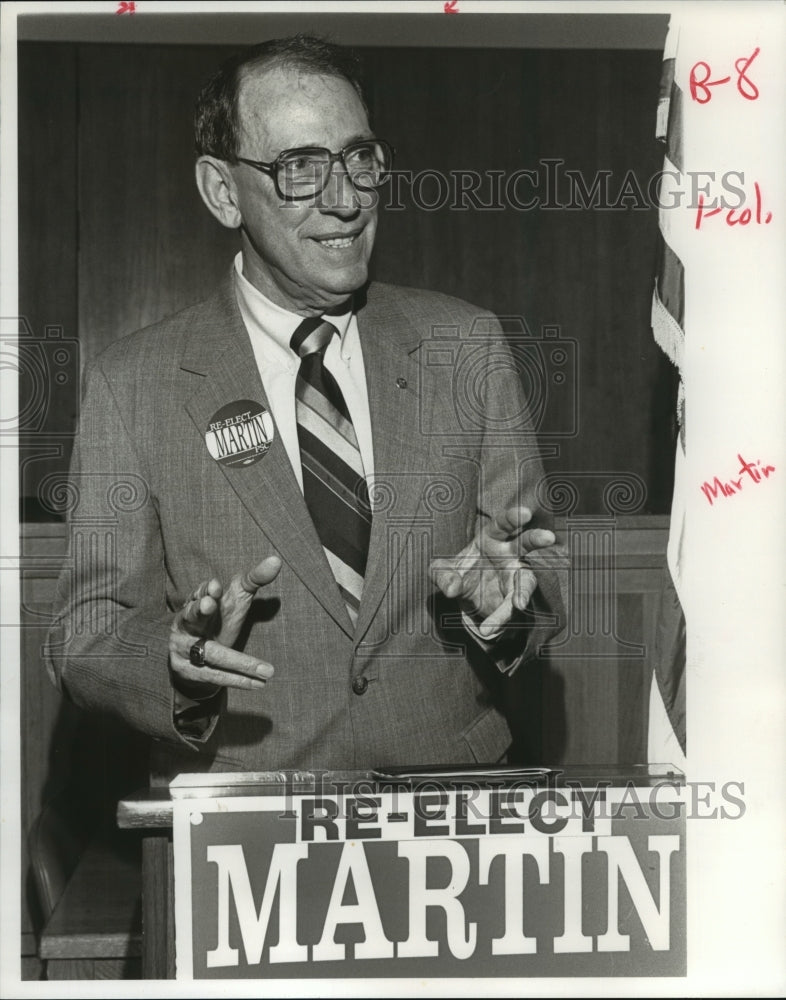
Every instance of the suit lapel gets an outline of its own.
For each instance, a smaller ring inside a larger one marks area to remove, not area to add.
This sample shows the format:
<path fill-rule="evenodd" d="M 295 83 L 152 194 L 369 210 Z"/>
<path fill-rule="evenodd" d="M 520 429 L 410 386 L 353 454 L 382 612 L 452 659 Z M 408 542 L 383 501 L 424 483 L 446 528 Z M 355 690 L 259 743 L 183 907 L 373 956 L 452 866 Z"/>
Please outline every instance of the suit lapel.
<path fill-rule="evenodd" d="M 422 335 L 397 306 L 395 295 L 385 286 L 371 285 L 368 300 L 358 311 L 358 321 L 366 373 L 373 441 L 375 487 L 372 498 L 374 509 L 368 564 L 355 637 L 359 643 L 367 631 L 387 590 L 402 553 L 391 550 L 391 528 L 400 533 L 407 531 L 422 501 L 428 467 L 428 443 L 423 437 L 421 419 L 429 416 L 421 411 L 423 406 L 431 406 L 432 400 L 421 398 L 419 351 Z"/>
<path fill-rule="evenodd" d="M 281 557 L 346 633 L 352 635 L 352 626 L 304 501 L 277 427 L 269 452 L 253 465 L 233 467 L 221 464 L 221 470 L 232 488 Z M 185 406 L 203 436 L 211 419 L 220 408 L 236 400 L 260 402 L 270 410 L 258 371 L 251 344 L 236 303 L 231 279 L 207 305 L 203 324 L 189 337 L 181 362 L 181 368 L 204 376 L 197 391 Z"/>

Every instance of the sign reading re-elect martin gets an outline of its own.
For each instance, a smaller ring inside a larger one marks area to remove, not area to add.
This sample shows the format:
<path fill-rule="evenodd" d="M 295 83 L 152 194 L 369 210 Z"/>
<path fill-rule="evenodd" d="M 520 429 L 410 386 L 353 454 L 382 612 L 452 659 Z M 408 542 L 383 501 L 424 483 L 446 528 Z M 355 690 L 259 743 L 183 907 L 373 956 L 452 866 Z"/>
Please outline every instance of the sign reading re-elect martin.
<path fill-rule="evenodd" d="M 662 976 L 685 975 L 685 825 L 678 793 L 662 787 L 435 789 L 433 781 L 426 790 L 176 799 L 174 824 L 177 978 L 268 978 L 504 976 Z"/>

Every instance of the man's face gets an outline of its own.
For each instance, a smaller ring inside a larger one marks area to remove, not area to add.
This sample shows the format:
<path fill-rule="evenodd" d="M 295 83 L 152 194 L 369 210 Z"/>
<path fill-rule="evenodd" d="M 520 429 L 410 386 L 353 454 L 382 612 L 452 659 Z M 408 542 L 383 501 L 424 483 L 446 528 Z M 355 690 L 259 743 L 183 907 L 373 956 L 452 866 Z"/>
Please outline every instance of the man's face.
<path fill-rule="evenodd" d="M 241 217 L 245 276 L 265 295 L 280 306 L 303 315 L 318 314 L 346 300 L 351 293 L 365 283 L 376 230 L 375 198 L 354 189 L 341 164 L 337 162 L 322 194 L 303 201 L 284 202 L 277 194 L 272 178 L 243 163 L 231 168 Z M 297 68 L 278 68 L 247 76 L 239 89 L 240 157 L 272 162 L 283 150 L 315 145 L 337 152 L 351 142 L 372 135 L 363 105 L 351 84 L 341 78 L 305 73 Z"/>

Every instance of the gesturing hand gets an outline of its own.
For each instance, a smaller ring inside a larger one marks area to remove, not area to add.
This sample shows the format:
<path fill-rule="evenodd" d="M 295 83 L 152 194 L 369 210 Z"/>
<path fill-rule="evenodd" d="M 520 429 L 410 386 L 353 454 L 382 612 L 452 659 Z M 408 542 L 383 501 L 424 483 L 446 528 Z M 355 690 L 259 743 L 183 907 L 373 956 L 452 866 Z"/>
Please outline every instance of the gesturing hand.
<path fill-rule="evenodd" d="M 261 689 L 274 672 L 272 665 L 247 654 L 231 648 L 237 639 L 258 589 L 274 580 L 282 566 L 278 556 L 270 556 L 247 573 L 236 575 L 226 588 L 215 578 L 202 582 L 194 591 L 191 598 L 175 616 L 170 635 L 169 648 L 171 669 L 179 677 L 188 682 L 225 687 Z M 189 650 L 199 637 L 207 638 L 204 648 L 205 667 L 196 667 L 189 661 Z"/>
<path fill-rule="evenodd" d="M 555 535 L 547 529 L 527 529 L 533 513 L 526 507 L 512 507 L 493 518 L 483 518 L 472 541 L 455 557 L 436 559 L 431 562 L 431 576 L 445 597 L 458 600 L 463 610 L 472 616 L 481 619 L 479 630 L 482 637 L 492 634 L 509 621 L 515 608 L 522 611 L 526 608 L 537 586 L 537 576 L 527 564 L 528 557 L 539 563 L 538 552 L 555 545 Z"/>

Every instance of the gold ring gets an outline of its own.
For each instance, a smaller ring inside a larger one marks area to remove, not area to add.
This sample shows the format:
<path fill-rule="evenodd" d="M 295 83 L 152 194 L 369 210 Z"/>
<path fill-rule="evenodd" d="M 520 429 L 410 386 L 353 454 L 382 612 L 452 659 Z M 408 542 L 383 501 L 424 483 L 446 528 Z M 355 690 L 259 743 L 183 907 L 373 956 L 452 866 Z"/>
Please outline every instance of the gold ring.
<path fill-rule="evenodd" d="M 194 642 L 189 651 L 189 662 L 195 667 L 201 668 L 207 665 L 204 648 L 207 641 L 203 636 Z"/>

